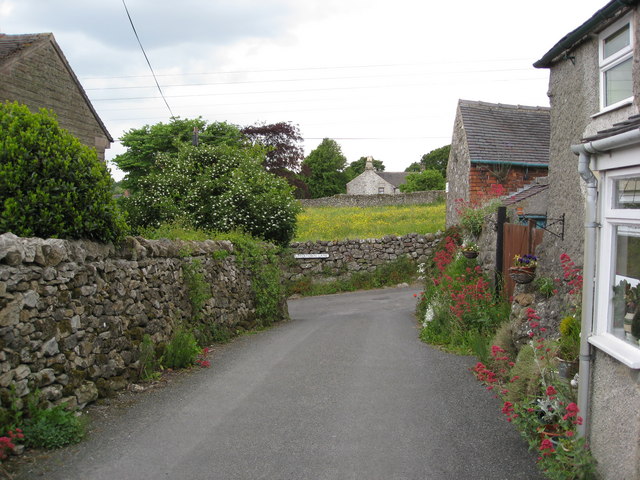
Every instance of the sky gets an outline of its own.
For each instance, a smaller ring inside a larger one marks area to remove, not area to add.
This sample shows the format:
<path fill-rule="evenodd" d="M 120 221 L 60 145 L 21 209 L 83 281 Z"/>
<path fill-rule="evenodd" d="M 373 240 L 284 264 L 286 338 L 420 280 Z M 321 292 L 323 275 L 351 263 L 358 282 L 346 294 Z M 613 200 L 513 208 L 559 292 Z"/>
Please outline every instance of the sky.
<path fill-rule="evenodd" d="M 12 34 L 52 32 L 115 142 L 106 153 L 108 161 L 125 150 L 117 140 L 128 130 L 171 120 L 171 116 L 229 122 L 243 127 L 259 123 L 291 122 L 299 127 L 306 156 L 326 138 L 335 139 L 349 163 L 367 155 L 383 161 L 387 171 L 402 171 L 425 153 L 450 143 L 458 99 L 547 107 L 548 71 L 532 67 L 559 39 L 580 25 L 606 4 L 607 0 L 539 0 L 531 2 L 509 0 L 461 1 L 397 0 L 124 0 L 165 99 L 161 96 L 128 19 L 123 0 L 0 0 L 0 32 Z M 112 176 L 118 181 L 124 175 L 110 163 Z"/>

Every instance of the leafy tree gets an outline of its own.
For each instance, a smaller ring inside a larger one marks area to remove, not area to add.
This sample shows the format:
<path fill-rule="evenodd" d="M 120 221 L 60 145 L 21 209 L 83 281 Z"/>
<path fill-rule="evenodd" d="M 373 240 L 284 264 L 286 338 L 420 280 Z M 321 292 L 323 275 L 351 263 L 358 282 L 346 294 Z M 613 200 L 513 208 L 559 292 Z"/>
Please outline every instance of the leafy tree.
<path fill-rule="evenodd" d="M 243 145 L 246 141 L 239 128 L 234 125 L 223 122 L 217 122 L 207 125 L 206 121 L 200 117 L 193 119 L 185 119 L 175 118 L 167 124 L 161 123 L 130 130 L 121 137 L 121 144 L 129 149 L 124 153 L 116 156 L 113 161 L 118 167 L 127 174 L 122 185 L 134 192 L 137 188 L 141 178 L 157 169 L 156 161 L 158 153 L 176 153 L 183 144 L 190 144 L 194 142 L 194 129 L 197 129 L 197 142 L 201 144 L 238 146 Z"/>
<path fill-rule="evenodd" d="M 310 152 L 301 165 L 308 168 L 308 174 L 304 177 L 305 181 L 309 188 L 312 198 L 319 198 L 333 195 L 345 192 L 347 180 L 344 171 L 346 164 L 346 157 L 342 154 L 341 149 L 336 141 L 328 138 L 325 138 L 316 149 Z"/>
<path fill-rule="evenodd" d="M 126 225 L 112 197 L 111 190 L 113 182 L 105 165 L 98 160 L 95 150 L 81 144 L 79 140 L 60 127 L 53 113 L 43 110 L 38 113 L 31 113 L 28 107 L 14 103 L 0 104 L 0 233 L 11 232 L 22 237 L 35 236 L 45 238 L 87 239 L 104 242 L 116 241 L 125 235 Z"/>
<path fill-rule="evenodd" d="M 367 157 L 360 157 L 360 159 L 350 163 L 348 167 L 345 170 L 345 174 L 348 182 L 352 180 L 359 175 L 364 172 L 366 165 Z M 374 168 L 378 171 L 384 171 L 385 167 L 382 161 L 373 159 L 373 164 Z"/>
<path fill-rule="evenodd" d="M 292 190 L 285 180 L 268 172 L 263 168 L 264 150 L 260 147 L 249 147 L 239 148 L 223 144 L 194 146 L 189 144 L 182 144 L 177 153 L 164 153 L 157 156 L 156 161 L 158 168 L 140 180 L 139 190 L 123 202 L 127 209 L 131 224 L 138 230 L 148 227 L 156 228 L 165 223 L 181 221 L 203 230 L 226 232 L 239 229 L 255 237 L 281 244 L 287 244 L 295 234 L 296 216 L 300 208 L 292 195 Z"/>
<path fill-rule="evenodd" d="M 399 186 L 401 192 L 406 193 L 419 191 L 438 190 L 443 190 L 445 186 L 445 180 L 439 170 L 425 170 L 421 172 L 410 173 L 407 177 L 405 183 Z"/>
<path fill-rule="evenodd" d="M 304 156 L 304 150 L 300 144 L 303 140 L 297 126 L 286 122 L 280 122 L 273 124 L 258 124 L 251 126 L 245 127 L 240 131 L 254 144 L 258 144 L 267 147 L 265 166 L 267 170 L 277 174 L 282 170 L 297 171 Z"/>
<path fill-rule="evenodd" d="M 447 145 L 433 150 L 422 156 L 420 162 L 414 162 L 404 171 L 409 172 L 418 172 L 422 170 L 431 170 L 429 169 L 438 170 L 446 179 L 446 173 L 450 149 L 450 145 Z"/>

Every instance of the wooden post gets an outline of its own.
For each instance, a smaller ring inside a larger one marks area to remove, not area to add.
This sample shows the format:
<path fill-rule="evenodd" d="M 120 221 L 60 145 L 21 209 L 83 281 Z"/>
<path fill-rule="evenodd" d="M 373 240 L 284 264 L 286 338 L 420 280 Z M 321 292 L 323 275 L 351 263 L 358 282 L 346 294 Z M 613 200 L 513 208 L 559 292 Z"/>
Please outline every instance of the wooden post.
<path fill-rule="evenodd" d="M 528 253 L 533 255 L 534 253 L 534 242 L 536 225 L 536 221 L 533 219 L 529 219 L 528 224 Z"/>
<path fill-rule="evenodd" d="M 496 227 L 497 231 L 496 248 L 495 286 L 496 295 L 501 294 L 502 278 L 504 267 L 503 257 L 504 255 L 504 225 L 507 219 L 506 214 L 506 207 L 499 207 L 497 214 L 497 223 Z"/>

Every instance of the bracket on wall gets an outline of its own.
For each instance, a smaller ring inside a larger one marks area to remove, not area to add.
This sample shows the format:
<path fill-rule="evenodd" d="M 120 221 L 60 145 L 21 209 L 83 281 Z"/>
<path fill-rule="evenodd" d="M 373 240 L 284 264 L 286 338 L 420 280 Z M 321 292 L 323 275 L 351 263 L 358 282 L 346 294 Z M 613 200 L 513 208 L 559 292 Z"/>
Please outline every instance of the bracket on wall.
<path fill-rule="evenodd" d="M 565 216 L 564 212 L 560 218 L 556 219 L 547 218 L 547 223 L 546 227 L 539 227 L 546 231 L 558 238 L 564 241 L 564 234 Z M 556 225 L 560 225 L 561 227 L 560 233 L 553 232 L 547 228 Z"/>
<path fill-rule="evenodd" d="M 573 55 L 569 55 L 569 53 L 567 52 L 565 52 L 563 58 L 563 60 L 570 60 L 573 65 L 575 65 L 575 63 L 576 57 Z"/>

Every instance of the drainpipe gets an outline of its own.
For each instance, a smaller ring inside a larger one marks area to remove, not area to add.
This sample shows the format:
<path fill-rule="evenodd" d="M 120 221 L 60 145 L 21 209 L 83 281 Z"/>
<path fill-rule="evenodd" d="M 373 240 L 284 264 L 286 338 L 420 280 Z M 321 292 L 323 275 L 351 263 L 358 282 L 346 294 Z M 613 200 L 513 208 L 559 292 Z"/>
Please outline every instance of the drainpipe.
<path fill-rule="evenodd" d="M 584 438 L 588 431 L 590 415 L 589 410 L 590 406 L 591 348 L 588 339 L 593 330 L 594 290 L 596 267 L 595 263 L 597 231 L 598 226 L 597 219 L 597 179 L 589 168 L 590 154 L 596 152 L 586 144 L 572 146 L 572 151 L 579 155 L 578 172 L 586 184 L 587 190 L 585 218 L 585 243 L 584 253 L 582 314 L 579 365 L 578 400 L 578 405 L 583 417 L 583 424 L 578 426 L 578 434 Z"/>

